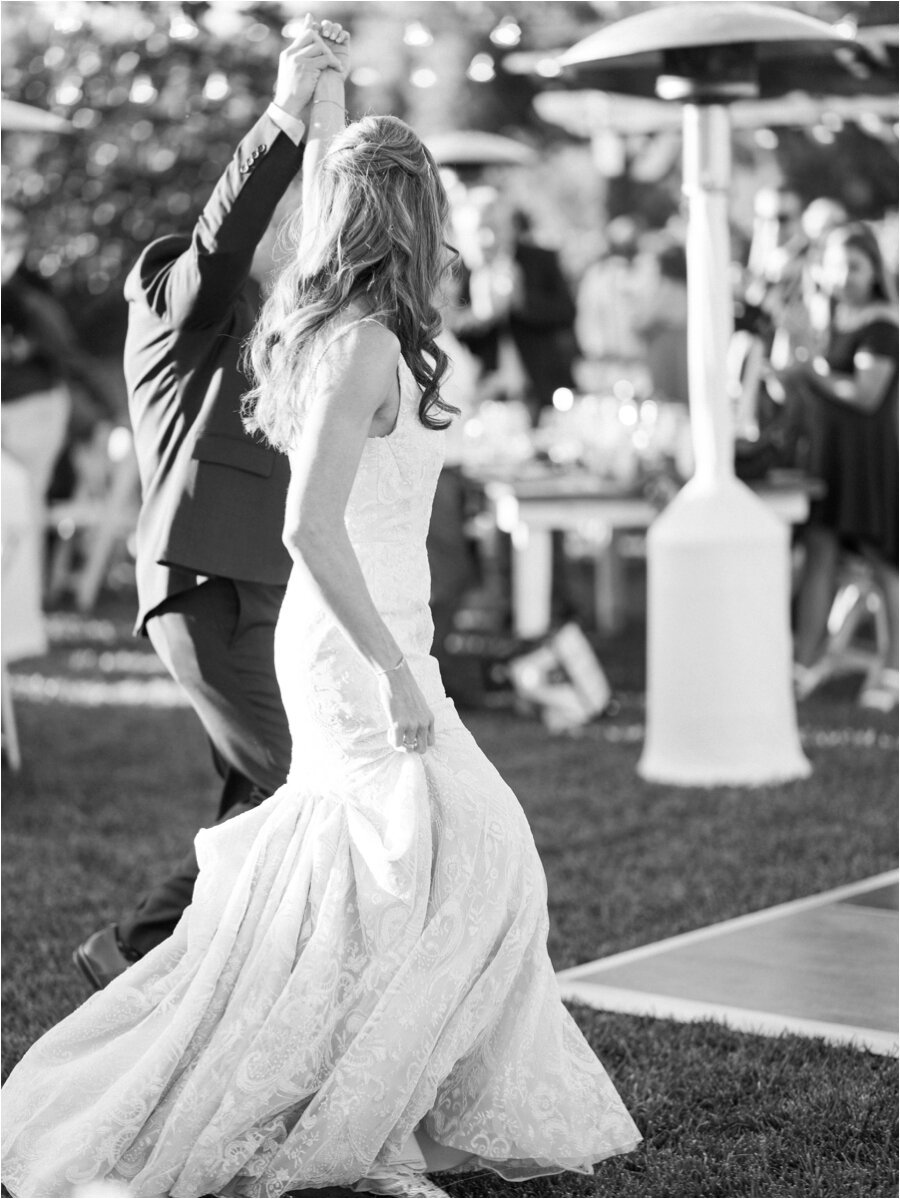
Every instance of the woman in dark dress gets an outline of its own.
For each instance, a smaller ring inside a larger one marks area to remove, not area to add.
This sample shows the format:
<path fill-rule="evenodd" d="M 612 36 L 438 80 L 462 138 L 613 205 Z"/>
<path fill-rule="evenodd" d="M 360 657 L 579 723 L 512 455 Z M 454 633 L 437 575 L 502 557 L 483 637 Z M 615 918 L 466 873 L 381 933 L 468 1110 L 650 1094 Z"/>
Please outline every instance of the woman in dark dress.
<path fill-rule="evenodd" d="M 858 223 L 840 227 L 828 236 L 822 260 L 822 282 L 832 305 L 824 355 L 790 369 L 791 381 L 800 391 L 805 412 L 809 472 L 826 483 L 826 495 L 814 503 L 805 535 L 805 562 L 797 599 L 796 674 L 800 695 L 822 653 L 842 549 L 862 553 L 871 564 L 885 603 L 890 642 L 880 674 L 867 680 L 860 698 L 863 705 L 888 711 L 898 704 L 898 661 L 898 326 L 896 300 L 876 239 L 868 227 Z"/>

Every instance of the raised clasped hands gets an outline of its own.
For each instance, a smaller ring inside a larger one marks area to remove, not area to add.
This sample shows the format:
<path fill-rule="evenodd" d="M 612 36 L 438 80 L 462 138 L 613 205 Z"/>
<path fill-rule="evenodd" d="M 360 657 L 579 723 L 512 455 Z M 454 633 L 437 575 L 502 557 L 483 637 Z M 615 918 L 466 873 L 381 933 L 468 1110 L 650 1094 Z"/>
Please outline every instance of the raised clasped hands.
<path fill-rule="evenodd" d="M 349 35 L 339 23 L 330 21 L 316 22 L 307 14 L 300 32 L 280 54 L 273 102 L 293 117 L 305 120 L 319 80 L 323 73 L 333 71 L 342 79 L 346 76 L 349 62 Z"/>
<path fill-rule="evenodd" d="M 350 34 L 337 22 L 323 20 L 319 26 L 319 33 L 321 38 L 326 45 L 335 61 L 329 64 L 329 69 L 336 70 L 342 78 L 346 78 L 349 68 L 349 48 Z"/>

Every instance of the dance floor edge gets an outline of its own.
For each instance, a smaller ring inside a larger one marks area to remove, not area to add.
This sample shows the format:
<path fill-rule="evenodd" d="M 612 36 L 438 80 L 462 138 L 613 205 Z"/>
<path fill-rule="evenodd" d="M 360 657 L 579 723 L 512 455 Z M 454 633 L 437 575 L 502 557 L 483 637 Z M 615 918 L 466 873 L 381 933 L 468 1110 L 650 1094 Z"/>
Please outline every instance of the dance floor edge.
<path fill-rule="evenodd" d="M 689 1022 L 713 1019 L 739 1031 L 772 1036 L 788 1033 L 814 1037 L 884 1055 L 898 1054 L 898 948 L 897 903 L 899 872 L 895 871 L 700 929 L 561 972 L 557 977 L 563 998 L 599 1009 Z"/>

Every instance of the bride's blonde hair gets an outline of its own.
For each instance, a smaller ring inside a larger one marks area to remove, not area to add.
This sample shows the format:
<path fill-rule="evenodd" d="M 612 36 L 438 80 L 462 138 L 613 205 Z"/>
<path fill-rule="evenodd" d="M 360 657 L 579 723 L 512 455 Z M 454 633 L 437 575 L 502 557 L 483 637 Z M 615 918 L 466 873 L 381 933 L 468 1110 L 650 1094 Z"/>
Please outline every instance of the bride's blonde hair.
<path fill-rule="evenodd" d="M 407 124 L 392 116 L 368 116 L 348 127 L 331 145 L 320 164 L 314 188 L 311 214 L 293 216 L 286 232 L 289 255 L 262 310 L 245 352 L 245 365 L 253 386 L 243 402 L 244 422 L 249 431 L 260 432 L 275 447 L 286 450 L 297 430 L 303 375 L 327 325 L 355 300 L 368 316 L 381 321 L 399 338 L 403 357 L 422 390 L 418 418 L 429 428 L 444 428 L 448 422 L 446 414 L 458 412 L 440 399 L 439 386 L 448 365 L 447 355 L 434 343 L 442 322 L 434 298 L 455 254 L 443 239 L 449 204 L 433 156 Z"/>

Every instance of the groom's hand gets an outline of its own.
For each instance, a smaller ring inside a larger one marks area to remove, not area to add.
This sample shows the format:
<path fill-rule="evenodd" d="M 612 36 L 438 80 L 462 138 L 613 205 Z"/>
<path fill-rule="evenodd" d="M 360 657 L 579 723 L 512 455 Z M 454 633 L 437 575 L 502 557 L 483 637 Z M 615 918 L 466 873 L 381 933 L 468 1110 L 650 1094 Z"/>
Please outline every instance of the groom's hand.
<path fill-rule="evenodd" d="M 343 74 L 346 69 L 346 34 L 337 23 L 327 21 L 333 32 L 327 39 L 322 37 L 318 27 L 308 14 L 300 33 L 280 55 L 273 103 L 295 118 L 303 120 L 316 88 L 316 83 L 324 70 L 331 68 Z M 335 52 L 344 49 L 343 61 Z"/>

